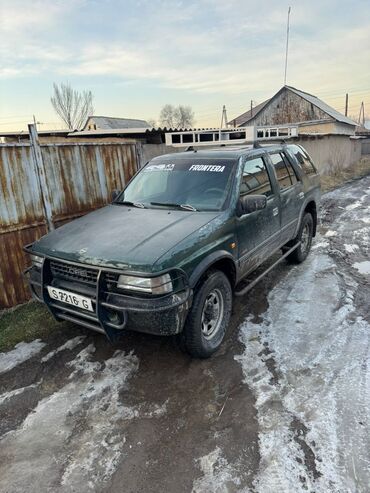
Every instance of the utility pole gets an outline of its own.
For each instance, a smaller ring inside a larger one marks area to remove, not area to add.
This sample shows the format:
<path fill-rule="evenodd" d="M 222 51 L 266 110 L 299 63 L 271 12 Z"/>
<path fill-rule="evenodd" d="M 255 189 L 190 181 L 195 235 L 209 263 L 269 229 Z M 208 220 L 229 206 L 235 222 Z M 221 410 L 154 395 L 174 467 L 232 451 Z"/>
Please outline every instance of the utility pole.
<path fill-rule="evenodd" d="M 252 118 L 253 114 L 253 100 L 251 100 L 250 105 L 250 115 Z"/>
<path fill-rule="evenodd" d="M 290 5 L 288 9 L 287 24 L 286 44 L 285 62 L 284 81 L 284 86 L 286 85 L 287 79 L 287 74 L 288 54 L 289 39 L 290 21 L 290 16 L 291 8 Z"/>
<path fill-rule="evenodd" d="M 346 93 L 345 102 L 345 116 L 348 116 L 348 93 Z"/>
<path fill-rule="evenodd" d="M 226 106 L 224 105 L 223 104 L 222 115 L 220 128 L 227 128 L 227 123 L 228 123 L 226 110 Z"/>
<path fill-rule="evenodd" d="M 228 124 L 227 118 L 226 107 L 227 106 L 223 105 L 221 121 L 219 132 L 219 141 L 221 141 L 221 129 L 226 128 L 227 128 L 227 122 Z"/>
<path fill-rule="evenodd" d="M 364 102 L 361 102 L 360 111 L 359 113 L 358 124 L 364 126 L 365 124 L 365 115 L 364 106 Z"/>

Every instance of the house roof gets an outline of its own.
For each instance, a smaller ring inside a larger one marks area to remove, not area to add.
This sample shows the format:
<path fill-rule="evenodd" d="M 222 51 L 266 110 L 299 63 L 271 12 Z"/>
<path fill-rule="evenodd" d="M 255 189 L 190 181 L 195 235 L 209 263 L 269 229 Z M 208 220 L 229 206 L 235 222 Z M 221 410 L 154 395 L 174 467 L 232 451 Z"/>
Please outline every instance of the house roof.
<path fill-rule="evenodd" d="M 111 129 L 146 128 L 151 128 L 150 124 L 144 120 L 124 118 L 109 117 L 103 116 L 97 116 L 93 115 L 88 118 L 82 130 L 87 130 L 87 126 L 90 120 L 93 120 L 97 127 L 97 128 L 102 130 L 107 129 Z"/>
<path fill-rule="evenodd" d="M 302 91 L 290 86 L 285 86 L 293 92 L 304 99 L 313 104 L 329 115 L 336 120 L 340 122 L 345 123 L 352 125 L 356 125 L 356 123 L 352 120 L 333 108 L 320 99 L 313 95 L 309 93 Z"/>
<path fill-rule="evenodd" d="M 255 116 L 259 111 L 263 109 L 270 100 L 271 99 L 267 99 L 267 100 L 253 107 L 252 111 L 250 110 L 247 111 L 241 115 L 232 120 L 228 122 L 230 125 L 239 126 L 247 122 Z"/>
<path fill-rule="evenodd" d="M 323 111 L 331 117 L 337 121 L 351 125 L 355 126 L 356 124 L 354 121 L 344 115 L 333 108 L 317 97 L 309 93 L 302 91 L 291 86 L 283 86 L 272 98 L 265 101 L 256 106 L 253 110 L 252 116 L 250 110 L 249 110 L 233 120 L 228 123 L 233 124 L 235 119 L 237 126 L 243 125 L 251 120 L 260 113 L 265 106 L 279 95 L 285 89 L 287 89 L 309 102 L 317 107 Z"/>

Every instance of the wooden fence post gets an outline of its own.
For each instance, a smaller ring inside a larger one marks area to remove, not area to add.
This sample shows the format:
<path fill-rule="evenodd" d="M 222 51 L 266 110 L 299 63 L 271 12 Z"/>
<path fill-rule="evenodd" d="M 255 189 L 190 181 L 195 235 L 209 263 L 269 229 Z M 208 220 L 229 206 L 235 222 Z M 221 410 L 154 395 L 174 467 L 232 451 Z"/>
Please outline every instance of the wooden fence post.
<path fill-rule="evenodd" d="M 44 211 L 47 223 L 48 230 L 50 231 L 55 229 L 52 219 L 52 213 L 50 197 L 49 192 L 47 185 L 45 172 L 43 160 L 40 146 L 36 126 L 33 124 L 29 124 L 28 127 L 32 154 L 37 172 L 37 176 L 39 184 Z"/>

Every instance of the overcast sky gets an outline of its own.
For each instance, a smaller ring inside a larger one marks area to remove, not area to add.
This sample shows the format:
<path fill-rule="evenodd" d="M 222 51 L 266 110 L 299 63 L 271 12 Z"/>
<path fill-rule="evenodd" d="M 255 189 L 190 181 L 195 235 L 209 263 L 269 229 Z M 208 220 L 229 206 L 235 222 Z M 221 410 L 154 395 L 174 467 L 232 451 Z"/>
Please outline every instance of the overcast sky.
<path fill-rule="evenodd" d="M 291 29 L 288 74 L 288 84 L 317 95 L 340 111 L 344 111 L 345 92 L 350 93 L 350 114 L 358 115 L 360 102 L 364 100 L 366 112 L 370 113 L 370 0 L 273 1 L 231 0 L 173 1 L 147 0 L 0 0 L 0 131 L 21 129 L 35 115 L 43 124 L 40 129 L 61 128 L 50 104 L 53 82 L 70 82 L 75 89 L 90 89 L 94 95 L 95 114 L 99 115 L 157 119 L 162 105 L 166 103 L 191 105 L 195 112 L 197 126 L 217 126 L 221 118 L 221 105 L 226 104 L 229 120 L 248 109 L 251 98 L 256 104 L 273 95 L 283 83 L 287 8 L 291 5 Z"/>

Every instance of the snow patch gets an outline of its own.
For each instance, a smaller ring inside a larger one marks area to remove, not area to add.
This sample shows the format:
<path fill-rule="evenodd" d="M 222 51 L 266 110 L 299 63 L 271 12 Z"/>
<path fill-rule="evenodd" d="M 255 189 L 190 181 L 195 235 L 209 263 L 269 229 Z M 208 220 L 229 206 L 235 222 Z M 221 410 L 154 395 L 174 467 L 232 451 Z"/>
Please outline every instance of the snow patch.
<path fill-rule="evenodd" d="M 55 393 L 41 400 L 33 411 L 27 416 L 20 429 L 7 433 L 0 441 L 0 491 L 21 491 L 25 484 L 31 484 L 34 491 L 77 491 L 102 490 L 103 486 L 114 472 L 121 457 L 125 452 L 125 422 L 138 416 L 140 410 L 126 406 L 121 401 L 120 393 L 127 388 L 128 381 L 138 369 L 138 359 L 133 353 L 126 354 L 122 351 L 116 351 L 111 358 L 103 362 L 93 361 L 94 345 L 90 344 L 80 352 L 68 365 L 72 370 L 68 383 Z M 146 410 L 148 417 L 158 417 L 166 410 L 165 405 Z"/>
<path fill-rule="evenodd" d="M 0 405 L 16 396 L 21 394 L 30 389 L 32 389 L 37 388 L 40 384 L 42 382 L 37 382 L 37 383 L 29 385 L 29 386 L 18 388 L 11 391 L 0 394 Z"/>
<path fill-rule="evenodd" d="M 230 491 L 229 487 L 233 484 L 237 486 L 240 484 L 240 480 L 237 475 L 233 467 L 228 463 L 226 459 L 222 457 L 221 449 L 217 446 L 216 449 L 204 456 L 196 460 L 203 474 L 203 476 L 195 480 L 193 484 L 192 493 L 204 493 L 208 492 L 217 493 L 226 493 Z"/>
<path fill-rule="evenodd" d="M 312 247 L 312 250 L 322 249 L 326 249 L 329 245 L 329 242 L 327 240 L 323 239 L 323 240 L 315 242 Z"/>
<path fill-rule="evenodd" d="M 363 262 L 358 262 L 354 263 L 354 266 L 360 273 L 365 275 L 370 274 L 370 261 L 361 261 Z"/>
<path fill-rule="evenodd" d="M 345 209 L 351 211 L 349 210 L 353 210 L 359 208 L 362 204 L 362 200 L 357 200 L 357 201 L 345 207 Z"/>
<path fill-rule="evenodd" d="M 355 251 L 359 249 L 359 246 L 356 244 L 344 244 L 344 248 L 347 253 L 355 253 Z"/>
<path fill-rule="evenodd" d="M 357 286 L 353 280 L 337 273 L 338 266 L 326 255 L 320 252 L 308 257 L 305 263 L 291 270 L 285 279 L 269 293 L 269 307 L 259 324 L 247 319 L 241 327 L 240 339 L 245 347 L 243 354 L 235 357 L 242 367 L 245 382 L 255 394 L 258 423 L 261 460 L 255 483 L 256 493 L 284 491 L 325 493 L 329 491 L 366 491 L 370 481 L 368 454 L 370 447 L 370 423 L 368 419 L 370 404 L 370 369 L 366 362 L 370 359 L 369 335 L 370 326 L 364 319 L 355 316 L 354 293 Z"/>
<path fill-rule="evenodd" d="M 41 360 L 43 363 L 48 361 L 61 351 L 68 350 L 72 350 L 74 349 L 83 342 L 86 337 L 87 336 L 78 336 L 74 338 L 69 340 L 65 343 L 59 347 L 52 351 L 46 354 Z"/>
<path fill-rule="evenodd" d="M 325 237 L 332 237 L 337 236 L 337 231 L 332 230 L 328 230 L 325 234 Z"/>
<path fill-rule="evenodd" d="M 10 370 L 19 365 L 25 361 L 31 358 L 41 351 L 45 345 L 39 338 L 29 343 L 21 342 L 17 344 L 13 350 L 4 353 L 0 353 L 0 373 L 4 373 Z"/>

